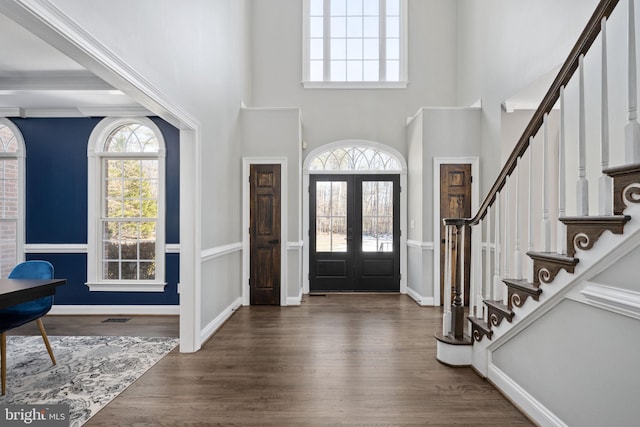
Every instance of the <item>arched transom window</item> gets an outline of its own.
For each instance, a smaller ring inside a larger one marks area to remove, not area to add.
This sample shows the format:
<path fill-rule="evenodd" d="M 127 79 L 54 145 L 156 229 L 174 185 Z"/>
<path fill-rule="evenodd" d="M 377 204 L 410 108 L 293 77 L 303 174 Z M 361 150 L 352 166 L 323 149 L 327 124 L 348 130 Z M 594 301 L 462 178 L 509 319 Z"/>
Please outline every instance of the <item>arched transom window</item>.
<path fill-rule="evenodd" d="M 315 156 L 309 164 L 309 171 L 401 171 L 402 167 L 399 161 L 394 157 L 389 154 L 372 147 L 358 146 L 351 146 L 349 147 L 339 147 L 330 149 Z"/>
<path fill-rule="evenodd" d="M 95 141 L 95 158 L 99 158 L 99 170 L 100 188 L 96 193 L 95 206 L 100 208 L 95 222 L 96 230 L 96 255 L 95 283 L 88 283 L 91 288 L 121 290 L 122 285 L 134 283 L 138 286 L 163 284 L 164 274 L 164 143 L 157 127 L 149 120 L 121 120 L 108 124 Z"/>
<path fill-rule="evenodd" d="M 22 154 L 22 142 L 17 128 L 5 119 L 0 119 L 0 276 L 5 279 L 11 270 L 22 257 L 21 251 L 22 241 L 22 182 L 20 178 Z"/>

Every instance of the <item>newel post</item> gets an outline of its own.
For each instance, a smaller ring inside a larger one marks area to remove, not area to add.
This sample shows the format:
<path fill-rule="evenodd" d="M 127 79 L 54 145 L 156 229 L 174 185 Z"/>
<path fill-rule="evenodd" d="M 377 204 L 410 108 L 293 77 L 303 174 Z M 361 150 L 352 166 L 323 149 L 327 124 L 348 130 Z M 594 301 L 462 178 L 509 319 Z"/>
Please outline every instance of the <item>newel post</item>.
<path fill-rule="evenodd" d="M 463 268 L 462 263 L 464 258 L 465 242 L 464 230 L 467 220 L 458 218 L 448 218 L 444 220 L 445 226 L 449 228 L 455 228 L 453 235 L 454 242 L 450 246 L 452 254 L 450 254 L 453 266 L 450 272 L 452 277 L 453 291 L 453 300 L 451 310 L 451 333 L 455 339 L 460 340 L 464 339 L 464 306 L 462 298 L 462 289 L 464 277 L 462 277 Z"/>

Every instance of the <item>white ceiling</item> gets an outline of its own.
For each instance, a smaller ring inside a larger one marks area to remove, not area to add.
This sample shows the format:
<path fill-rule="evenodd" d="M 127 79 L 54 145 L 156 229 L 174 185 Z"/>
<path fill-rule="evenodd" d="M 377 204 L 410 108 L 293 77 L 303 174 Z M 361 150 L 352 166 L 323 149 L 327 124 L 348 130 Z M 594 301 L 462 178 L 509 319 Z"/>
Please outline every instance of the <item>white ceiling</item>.
<path fill-rule="evenodd" d="M 0 116 L 41 117 L 123 115 L 146 115 L 150 113 L 120 91 L 115 89 L 71 59 L 5 16 L 0 13 Z"/>

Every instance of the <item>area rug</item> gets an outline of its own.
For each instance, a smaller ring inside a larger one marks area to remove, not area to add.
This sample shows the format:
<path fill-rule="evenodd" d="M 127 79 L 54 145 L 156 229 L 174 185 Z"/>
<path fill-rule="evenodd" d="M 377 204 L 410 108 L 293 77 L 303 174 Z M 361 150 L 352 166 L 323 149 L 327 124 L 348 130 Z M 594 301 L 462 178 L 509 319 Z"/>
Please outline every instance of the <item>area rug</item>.
<path fill-rule="evenodd" d="M 58 365 L 53 366 L 40 336 L 7 336 L 7 394 L 0 397 L 0 405 L 11 404 L 68 404 L 70 423 L 73 427 L 80 426 L 84 423 L 178 345 L 179 340 L 175 338 L 141 337 L 81 336 L 53 336 L 49 337 Z"/>

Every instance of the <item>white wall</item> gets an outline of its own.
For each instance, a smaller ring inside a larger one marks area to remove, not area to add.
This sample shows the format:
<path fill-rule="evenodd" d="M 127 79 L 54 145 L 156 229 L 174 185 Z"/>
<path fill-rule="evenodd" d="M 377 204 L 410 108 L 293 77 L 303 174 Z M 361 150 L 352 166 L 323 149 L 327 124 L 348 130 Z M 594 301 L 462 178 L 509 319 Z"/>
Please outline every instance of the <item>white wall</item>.
<path fill-rule="evenodd" d="M 458 0 L 458 44 L 457 55 L 458 61 L 457 98 L 459 106 L 469 105 L 481 98 L 483 111 L 482 126 L 483 176 L 483 194 L 487 191 L 500 170 L 500 127 L 501 103 L 556 67 L 562 64 L 596 7 L 597 0 L 542 0 L 533 2 L 517 2 L 506 0 Z"/>
<path fill-rule="evenodd" d="M 302 89 L 302 0 L 253 0 L 253 105 L 261 107 L 286 106 L 299 106 L 302 110 L 304 121 L 303 137 L 308 144 L 307 152 L 330 142 L 347 139 L 359 139 L 375 141 L 394 148 L 406 157 L 406 120 L 423 105 L 451 106 L 455 104 L 456 64 L 456 2 L 449 0 L 409 0 L 409 86 L 405 89 L 363 90 Z"/>
<path fill-rule="evenodd" d="M 121 61 L 138 74 L 139 79 L 169 100 L 175 109 L 185 111 L 201 125 L 195 138 L 200 152 L 195 152 L 191 168 L 180 172 L 195 175 L 195 183 L 203 190 L 195 198 L 200 204 L 201 229 L 195 229 L 194 242 L 181 242 L 181 246 L 191 244 L 205 251 L 240 242 L 240 142 L 239 113 L 242 99 L 250 101 L 249 46 L 249 0 L 191 0 L 184 2 L 157 0 L 90 2 L 75 0 L 51 0 L 54 5 Z M 201 276 L 194 279 L 202 282 L 202 295 L 195 295 L 196 304 L 202 303 L 200 325 L 207 325 L 239 298 L 240 269 L 237 253 L 231 252 L 227 263 L 218 258 L 201 265 Z M 201 253 L 196 253 L 196 264 Z M 194 191 L 183 187 L 181 191 Z M 188 287 L 194 283 L 182 283 Z"/>

